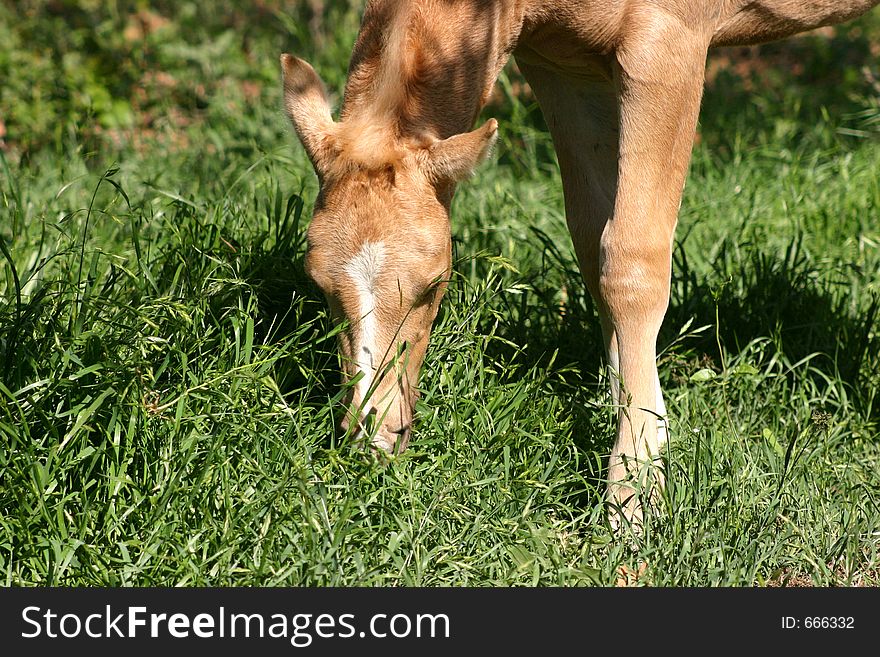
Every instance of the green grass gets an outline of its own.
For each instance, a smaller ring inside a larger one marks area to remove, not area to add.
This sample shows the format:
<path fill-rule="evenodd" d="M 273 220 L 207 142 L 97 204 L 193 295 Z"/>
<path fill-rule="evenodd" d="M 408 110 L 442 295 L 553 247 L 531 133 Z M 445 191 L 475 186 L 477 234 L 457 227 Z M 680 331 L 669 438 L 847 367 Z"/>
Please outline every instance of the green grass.
<path fill-rule="evenodd" d="M 880 584 L 880 190 L 876 77 L 836 66 L 838 41 L 799 41 L 811 78 L 765 75 L 751 94 L 741 77 L 724 74 L 709 86 L 679 226 L 671 305 L 660 339 L 660 365 L 674 436 L 666 457 L 668 485 L 639 538 L 614 536 L 606 525 L 602 483 L 615 425 L 602 364 L 599 321 L 577 271 L 564 223 L 559 176 L 539 112 L 528 99 L 513 95 L 485 112 L 501 119 L 502 141 L 492 161 L 458 190 L 453 215 L 455 270 L 423 370 L 415 436 L 410 449 L 385 468 L 358 452 L 334 430 L 340 396 L 333 330 L 324 303 L 302 270 L 303 242 L 317 183 L 280 110 L 277 53 L 289 49 L 311 58 L 335 90 L 340 89 L 358 15 L 338 1 L 319 46 L 293 11 L 264 16 L 244 39 L 242 22 L 211 22 L 187 2 L 164 32 L 130 43 L 115 35 L 128 20 L 83 0 L 76 30 L 36 9 L 19 23 L 5 22 L 0 67 L 21 92 L 6 115 L 8 145 L 0 157 L 0 574 L 6 585 L 602 585 L 614 583 L 619 566 L 648 565 L 642 582 L 655 585 Z M 76 48 L 136 52 L 152 68 L 173 75 L 164 96 L 127 69 L 118 75 L 99 68 L 50 83 L 38 72 Z M 880 33 L 871 17 L 855 25 L 862 37 Z M 53 50 L 23 46 L 40 33 Z M 114 89 L 116 105 L 87 85 Z"/>

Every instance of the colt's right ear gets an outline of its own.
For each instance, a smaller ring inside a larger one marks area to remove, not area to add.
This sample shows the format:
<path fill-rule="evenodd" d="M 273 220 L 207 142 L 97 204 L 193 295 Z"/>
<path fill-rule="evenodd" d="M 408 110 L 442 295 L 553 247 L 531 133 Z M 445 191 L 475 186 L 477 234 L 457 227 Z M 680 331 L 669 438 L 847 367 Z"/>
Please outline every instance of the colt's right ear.
<path fill-rule="evenodd" d="M 470 132 L 459 134 L 436 142 L 428 148 L 428 176 L 436 182 L 455 182 L 463 179 L 470 175 L 478 164 L 487 157 L 498 137 L 497 129 L 499 124 L 496 119 L 491 118 L 479 128 Z"/>
<path fill-rule="evenodd" d="M 327 168 L 334 149 L 334 123 L 332 119 L 325 86 L 310 64 L 301 59 L 285 53 L 280 56 L 282 72 L 285 110 L 299 137 L 317 173 L 320 177 Z"/>

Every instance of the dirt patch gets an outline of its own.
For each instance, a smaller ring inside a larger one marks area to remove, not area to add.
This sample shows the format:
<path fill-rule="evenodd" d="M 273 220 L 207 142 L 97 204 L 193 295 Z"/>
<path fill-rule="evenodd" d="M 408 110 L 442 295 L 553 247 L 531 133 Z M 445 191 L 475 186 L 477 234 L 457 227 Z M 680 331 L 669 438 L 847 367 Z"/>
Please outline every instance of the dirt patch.
<path fill-rule="evenodd" d="M 839 566 L 832 569 L 834 574 L 834 582 L 831 586 L 846 586 L 855 588 L 866 587 L 876 587 L 880 581 L 880 570 L 873 569 L 848 575 L 844 566 Z M 811 575 L 787 567 L 782 569 L 773 577 L 766 582 L 766 586 L 772 588 L 804 588 L 817 586 Z"/>

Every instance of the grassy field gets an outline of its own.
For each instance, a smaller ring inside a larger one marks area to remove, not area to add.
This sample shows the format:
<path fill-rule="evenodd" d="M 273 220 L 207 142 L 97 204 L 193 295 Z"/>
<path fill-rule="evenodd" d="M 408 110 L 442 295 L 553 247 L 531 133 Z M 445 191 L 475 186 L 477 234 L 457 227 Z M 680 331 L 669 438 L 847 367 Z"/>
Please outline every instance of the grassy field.
<path fill-rule="evenodd" d="M 602 367 L 600 324 L 579 277 L 564 223 L 559 175 L 539 111 L 511 69 L 484 115 L 499 117 L 502 137 L 493 159 L 459 190 L 453 208 L 455 272 L 430 342 L 411 449 L 384 468 L 355 451 L 334 429 L 339 392 L 333 328 L 320 295 L 304 275 L 301 254 L 317 182 L 281 111 L 277 53 L 291 51 L 311 59 L 336 94 L 340 93 L 360 11 L 329 1 L 319 22 L 304 3 L 179 3 L 94 2 L 0 2 L 0 509 L 0 575 L 5 585 L 608 585 L 622 566 L 647 565 L 640 583 L 654 585 L 880 585 L 880 59 L 880 18 L 876 13 L 853 25 L 783 45 L 715 53 L 678 232 L 671 305 L 660 339 L 660 370 L 672 423 L 666 490 L 637 541 L 610 533 L 603 504 L 605 465 L 613 436 L 613 414 Z"/>

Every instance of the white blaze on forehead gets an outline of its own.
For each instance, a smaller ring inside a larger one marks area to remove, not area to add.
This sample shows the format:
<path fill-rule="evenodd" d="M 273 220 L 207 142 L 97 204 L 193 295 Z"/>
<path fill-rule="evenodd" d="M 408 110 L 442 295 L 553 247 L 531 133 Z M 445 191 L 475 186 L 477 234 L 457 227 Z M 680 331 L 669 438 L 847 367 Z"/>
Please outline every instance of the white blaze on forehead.
<path fill-rule="evenodd" d="M 357 385 L 358 403 L 363 402 L 372 383 L 380 354 L 377 353 L 376 339 L 377 335 L 376 302 L 376 289 L 379 273 L 385 260 L 385 248 L 383 242 L 364 242 L 356 255 L 344 265 L 344 270 L 351 280 L 357 292 L 359 304 L 358 323 L 354 328 L 357 336 L 355 343 L 355 355 L 358 368 L 364 373 Z"/>

